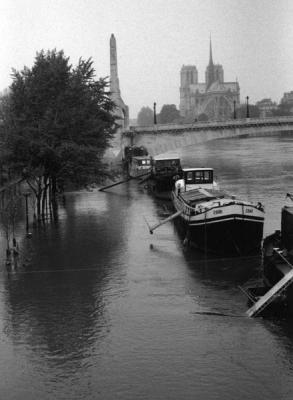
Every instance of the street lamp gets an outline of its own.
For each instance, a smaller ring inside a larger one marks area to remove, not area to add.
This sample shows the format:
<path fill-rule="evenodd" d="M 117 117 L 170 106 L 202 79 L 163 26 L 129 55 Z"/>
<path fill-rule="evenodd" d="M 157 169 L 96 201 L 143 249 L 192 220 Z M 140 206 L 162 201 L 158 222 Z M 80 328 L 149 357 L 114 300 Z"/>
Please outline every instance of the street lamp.
<path fill-rule="evenodd" d="M 156 125 L 157 124 L 156 111 L 156 103 L 155 101 L 153 105 L 154 113 L 154 124 Z"/>
<path fill-rule="evenodd" d="M 247 102 L 246 117 L 247 118 L 249 118 L 249 96 L 246 97 Z"/>
<path fill-rule="evenodd" d="M 236 116 L 236 100 L 233 101 L 233 105 L 234 109 L 233 107 L 234 111 L 234 115 L 233 113 L 234 119 L 238 118 Z"/>
<path fill-rule="evenodd" d="M 28 197 L 32 194 L 29 192 L 24 192 L 23 194 L 25 198 L 25 202 L 26 216 L 26 236 L 29 237 L 32 235 L 29 232 L 29 224 L 28 207 Z"/>

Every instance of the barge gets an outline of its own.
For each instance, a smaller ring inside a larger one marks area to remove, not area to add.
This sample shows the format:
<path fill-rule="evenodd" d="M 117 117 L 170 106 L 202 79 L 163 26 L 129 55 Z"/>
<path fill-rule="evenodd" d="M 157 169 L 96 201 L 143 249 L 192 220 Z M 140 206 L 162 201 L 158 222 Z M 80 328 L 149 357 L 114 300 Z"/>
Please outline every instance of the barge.
<path fill-rule="evenodd" d="M 264 208 L 262 204 L 245 201 L 230 195 L 223 191 L 219 190 L 217 183 L 214 181 L 212 168 L 184 168 L 182 179 L 177 180 L 172 195 L 172 199 L 177 215 L 178 219 L 186 233 L 186 240 L 191 242 L 204 252 L 208 252 L 223 256 L 245 256 L 255 254 L 260 252 L 263 234 L 264 212 Z"/>
<path fill-rule="evenodd" d="M 182 176 L 182 171 L 180 159 L 177 155 L 172 156 L 168 155 L 164 155 L 162 156 L 155 156 L 152 160 L 152 168 L 150 178 L 148 183 L 148 187 L 154 196 L 161 199 L 167 200 L 171 200 L 171 193 L 174 187 L 174 182 Z"/>
<path fill-rule="evenodd" d="M 262 279 L 262 284 L 258 286 L 248 288 L 247 295 L 250 300 L 251 306 L 247 312 L 247 316 L 252 316 L 278 314 L 278 315 L 289 314 L 293 315 L 293 224 L 293 201 L 289 200 L 292 204 L 286 205 L 282 208 L 281 215 L 281 229 L 266 237 L 263 242 Z M 288 193 L 287 198 L 292 198 Z"/>

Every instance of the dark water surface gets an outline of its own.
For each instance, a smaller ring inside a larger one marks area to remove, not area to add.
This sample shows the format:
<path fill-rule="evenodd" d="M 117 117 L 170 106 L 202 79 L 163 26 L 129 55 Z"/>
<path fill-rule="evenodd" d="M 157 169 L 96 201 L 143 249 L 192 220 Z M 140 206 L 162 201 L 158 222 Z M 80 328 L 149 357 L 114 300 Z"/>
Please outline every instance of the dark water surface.
<path fill-rule="evenodd" d="M 5 400 L 90 399 L 185 399 L 293 399 L 293 320 L 278 320 L 250 319 L 244 316 L 247 306 L 246 301 L 238 286 L 259 274 L 258 258 L 214 260 L 191 249 L 185 249 L 173 222 L 163 225 L 153 235 L 149 235 L 144 216 L 151 224 L 166 216 L 166 206 L 145 193 L 144 189 L 131 182 L 103 193 L 98 191 L 67 194 L 65 206 L 61 206 L 59 224 L 49 225 L 33 232 L 33 239 L 23 239 L 22 250 L 25 254 L 26 265 L 9 274 L 2 265 L 0 277 L 0 398 Z M 221 187 L 245 198 L 263 202 L 266 207 L 265 235 L 280 227 L 280 210 L 287 192 L 293 192 L 293 140 L 286 137 L 214 141 L 196 148 L 190 148 L 182 154 L 185 166 L 214 166 Z M 20 224 L 18 235 L 24 237 L 23 229 Z M 1 235 L 2 254 L 5 241 Z"/>

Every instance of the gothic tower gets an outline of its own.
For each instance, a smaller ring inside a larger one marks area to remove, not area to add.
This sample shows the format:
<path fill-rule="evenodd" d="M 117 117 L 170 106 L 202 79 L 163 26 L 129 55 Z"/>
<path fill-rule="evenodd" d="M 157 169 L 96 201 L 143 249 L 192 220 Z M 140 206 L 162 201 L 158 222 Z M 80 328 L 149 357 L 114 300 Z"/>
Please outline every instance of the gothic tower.
<path fill-rule="evenodd" d="M 205 82 L 198 82 L 198 74 L 196 66 L 190 65 L 183 65 L 180 72 L 180 114 L 186 123 L 193 123 L 196 121 L 205 121 L 228 120 L 233 117 L 233 110 L 234 104 L 238 105 L 240 100 L 240 90 L 238 82 L 224 82 L 224 70 L 222 65 L 214 63 L 213 58 L 211 37 L 210 36 L 209 51 L 209 62 L 205 74 Z"/>

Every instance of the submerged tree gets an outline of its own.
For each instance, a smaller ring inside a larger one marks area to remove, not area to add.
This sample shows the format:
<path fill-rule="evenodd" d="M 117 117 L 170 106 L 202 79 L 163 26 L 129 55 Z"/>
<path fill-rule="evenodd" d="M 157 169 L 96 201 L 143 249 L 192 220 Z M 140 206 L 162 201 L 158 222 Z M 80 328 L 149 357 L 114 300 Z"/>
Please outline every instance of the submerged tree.
<path fill-rule="evenodd" d="M 21 71 L 13 70 L 13 82 L 10 88 L 9 103 L 9 116 L 6 128 L 9 130 L 8 145 L 11 155 L 9 160 L 13 167 L 24 175 L 36 196 L 38 218 L 44 209 L 45 199 L 48 194 L 52 203 L 58 190 L 62 190 L 64 182 L 70 182 L 80 187 L 99 181 L 108 174 L 107 167 L 102 160 L 105 151 L 109 146 L 116 129 L 114 113 L 115 105 L 109 97 L 108 86 L 106 79 L 95 80 L 95 73 L 92 59 L 85 60 L 80 59 L 77 65 L 74 69 L 62 51 L 45 51 L 38 52 L 32 69 L 26 67 Z"/>

